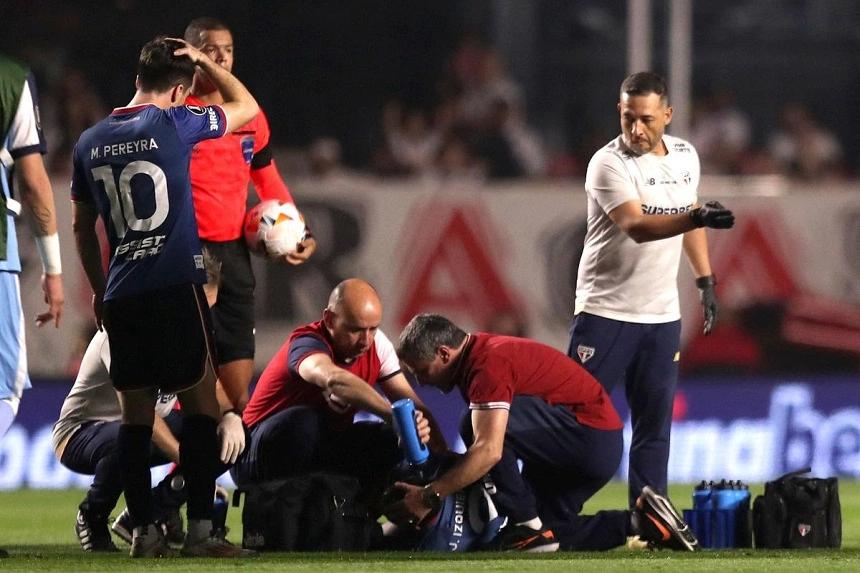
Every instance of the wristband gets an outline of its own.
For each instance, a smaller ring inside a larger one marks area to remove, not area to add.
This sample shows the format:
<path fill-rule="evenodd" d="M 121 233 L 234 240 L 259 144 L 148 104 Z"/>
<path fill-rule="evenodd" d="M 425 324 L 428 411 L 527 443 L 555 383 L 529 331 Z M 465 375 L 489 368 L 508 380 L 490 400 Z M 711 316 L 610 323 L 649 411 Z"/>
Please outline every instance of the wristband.
<path fill-rule="evenodd" d="M 57 275 L 62 273 L 60 251 L 59 238 L 57 232 L 50 235 L 36 236 L 36 245 L 42 262 L 44 274 Z"/>
<path fill-rule="evenodd" d="M 716 285 L 717 281 L 716 280 L 715 275 L 711 274 L 712 275 L 703 276 L 696 279 L 695 282 L 696 286 L 701 289 L 707 288 L 707 287 Z"/>

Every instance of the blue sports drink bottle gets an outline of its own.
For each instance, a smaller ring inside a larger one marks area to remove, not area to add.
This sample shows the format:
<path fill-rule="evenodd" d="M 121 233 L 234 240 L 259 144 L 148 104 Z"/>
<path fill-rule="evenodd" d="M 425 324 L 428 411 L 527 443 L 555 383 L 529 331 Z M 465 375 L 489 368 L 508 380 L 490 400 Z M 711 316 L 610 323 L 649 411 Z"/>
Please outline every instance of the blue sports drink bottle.
<path fill-rule="evenodd" d="M 419 465 L 425 463 L 429 457 L 429 451 L 425 444 L 421 443 L 415 419 L 415 409 L 413 400 L 406 398 L 395 401 L 392 405 L 393 426 L 400 439 L 407 461 L 413 465 Z"/>
<path fill-rule="evenodd" d="M 707 510 L 712 508 L 712 496 L 713 492 L 712 487 L 712 483 L 709 483 L 703 480 L 695 487 L 693 495 L 693 508 L 699 510 Z"/>

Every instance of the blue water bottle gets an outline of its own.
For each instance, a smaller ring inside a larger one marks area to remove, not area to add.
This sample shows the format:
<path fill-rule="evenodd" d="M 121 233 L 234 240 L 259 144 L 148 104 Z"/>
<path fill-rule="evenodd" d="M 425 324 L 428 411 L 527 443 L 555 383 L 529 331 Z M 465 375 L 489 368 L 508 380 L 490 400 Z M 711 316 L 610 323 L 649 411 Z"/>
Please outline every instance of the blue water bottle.
<path fill-rule="evenodd" d="M 713 548 L 728 548 L 734 546 L 734 505 L 733 482 L 728 482 L 724 479 L 714 486 L 714 493 L 713 497 L 714 509 L 714 515 L 712 545 Z"/>
<path fill-rule="evenodd" d="M 693 508 L 699 510 L 711 509 L 712 505 L 712 484 L 702 480 L 695 488 L 693 494 Z"/>
<path fill-rule="evenodd" d="M 736 502 L 734 492 L 734 482 L 723 479 L 720 483 L 715 486 L 714 497 L 714 507 L 717 509 L 727 510 L 734 509 Z"/>
<path fill-rule="evenodd" d="M 693 494 L 693 508 L 685 518 L 698 538 L 701 547 L 710 547 L 712 543 L 713 507 L 713 482 L 707 482 L 703 480 L 695 488 Z"/>
<path fill-rule="evenodd" d="M 422 443 L 418 434 L 417 425 L 415 419 L 415 409 L 413 400 L 406 398 L 395 401 L 392 405 L 393 426 L 400 439 L 407 461 L 414 466 L 423 464 L 429 459 L 429 451 L 425 444 Z"/>
<path fill-rule="evenodd" d="M 738 480 L 735 484 L 733 492 L 735 497 L 735 547 L 752 547 L 752 534 L 750 506 L 751 496 L 747 485 Z"/>

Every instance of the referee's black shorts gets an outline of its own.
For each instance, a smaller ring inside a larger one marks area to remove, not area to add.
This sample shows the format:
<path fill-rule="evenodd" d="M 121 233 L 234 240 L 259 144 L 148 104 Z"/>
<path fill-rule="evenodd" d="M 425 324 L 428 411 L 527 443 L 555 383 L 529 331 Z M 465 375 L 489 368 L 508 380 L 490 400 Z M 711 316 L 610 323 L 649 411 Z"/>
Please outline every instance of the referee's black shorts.
<path fill-rule="evenodd" d="M 250 255 L 243 238 L 231 241 L 221 242 L 203 241 L 204 246 L 221 264 L 221 280 L 216 303 L 211 309 L 216 335 L 216 343 L 218 358 L 220 364 L 242 359 L 253 359 L 255 350 L 254 329 L 254 296 L 255 280 L 251 266 Z"/>
<path fill-rule="evenodd" d="M 131 296 L 105 301 L 103 309 L 103 323 L 108 335 L 111 356 L 110 373 L 114 387 L 119 391 L 159 388 L 165 393 L 174 393 L 189 389 L 204 379 L 207 368 L 214 360 L 212 323 L 206 299 L 201 285 L 187 283 Z"/>

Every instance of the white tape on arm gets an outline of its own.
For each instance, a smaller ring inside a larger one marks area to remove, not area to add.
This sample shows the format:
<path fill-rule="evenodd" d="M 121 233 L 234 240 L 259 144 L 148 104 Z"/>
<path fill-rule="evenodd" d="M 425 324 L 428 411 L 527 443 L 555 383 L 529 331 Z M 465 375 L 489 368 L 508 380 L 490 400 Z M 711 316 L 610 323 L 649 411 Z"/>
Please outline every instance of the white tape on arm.
<path fill-rule="evenodd" d="M 61 265 L 60 248 L 58 234 L 54 234 L 36 237 L 36 244 L 43 266 L 44 274 L 57 275 L 62 273 Z"/>

